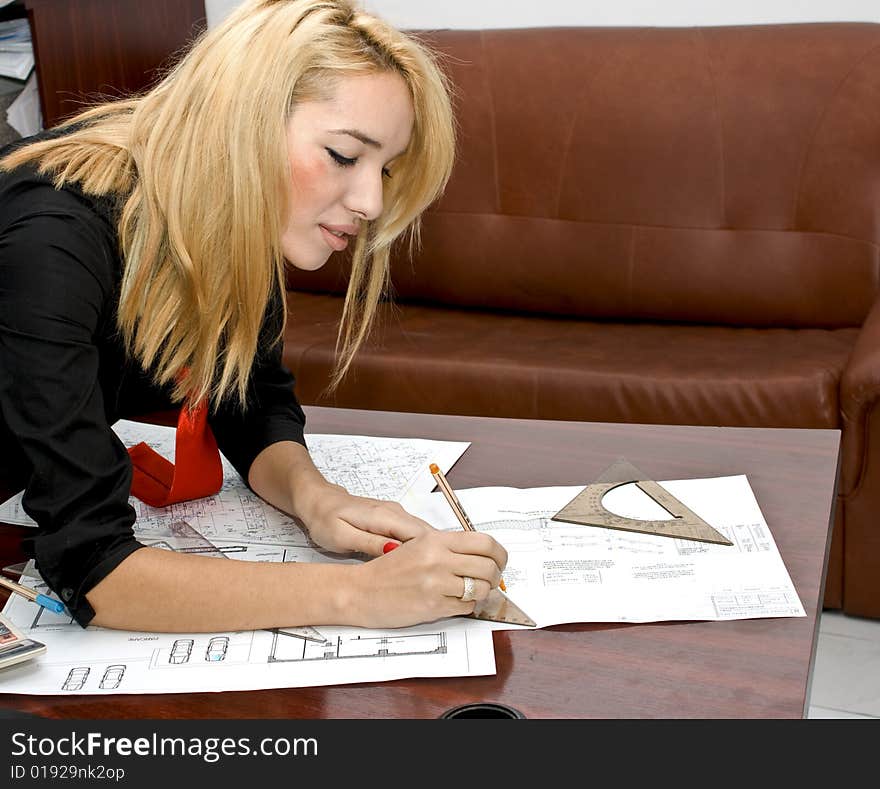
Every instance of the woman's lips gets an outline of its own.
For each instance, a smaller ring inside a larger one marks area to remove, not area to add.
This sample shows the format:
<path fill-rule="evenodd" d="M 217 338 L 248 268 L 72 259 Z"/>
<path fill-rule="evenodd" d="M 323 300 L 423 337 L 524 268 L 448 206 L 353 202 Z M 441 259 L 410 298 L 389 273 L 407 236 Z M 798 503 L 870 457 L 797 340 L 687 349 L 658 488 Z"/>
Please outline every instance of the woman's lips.
<path fill-rule="evenodd" d="M 341 251 L 347 248 L 348 244 L 348 235 L 336 235 L 323 225 L 319 225 L 326 243 L 335 251 Z"/>

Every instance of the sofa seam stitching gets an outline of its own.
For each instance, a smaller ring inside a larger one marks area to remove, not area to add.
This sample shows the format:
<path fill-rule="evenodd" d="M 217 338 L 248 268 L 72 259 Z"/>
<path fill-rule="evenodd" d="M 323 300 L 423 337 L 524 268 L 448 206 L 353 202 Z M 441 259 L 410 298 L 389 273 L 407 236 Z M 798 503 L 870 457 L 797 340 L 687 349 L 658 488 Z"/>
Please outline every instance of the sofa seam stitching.
<path fill-rule="evenodd" d="M 493 158 L 493 171 L 495 191 L 495 204 L 499 213 L 502 209 L 499 175 L 498 148 L 497 128 L 496 109 L 489 71 L 489 57 L 487 48 L 485 30 L 480 30 L 480 41 L 483 59 L 484 86 L 488 94 Z"/>
<path fill-rule="evenodd" d="M 570 155 L 575 130 L 582 111 L 583 99 L 588 89 L 596 83 L 600 75 L 608 66 L 609 62 L 615 58 L 620 52 L 620 46 L 615 46 L 609 55 L 595 71 L 590 80 L 585 80 L 578 95 L 577 101 L 573 105 L 574 109 L 570 127 L 567 134 L 560 163 L 559 177 L 557 186 L 555 204 L 555 218 L 559 218 L 561 206 L 563 187 L 564 189 L 567 162 Z"/>
<path fill-rule="evenodd" d="M 633 312 L 634 299 L 633 286 L 634 278 L 635 258 L 636 238 L 638 229 L 632 225 L 630 237 L 630 252 L 629 256 L 627 293 L 628 297 L 628 311 Z"/>
<path fill-rule="evenodd" d="M 868 439 L 870 418 L 871 414 L 869 412 L 863 421 L 862 434 L 862 449 L 860 453 L 860 468 L 858 478 L 849 492 L 843 492 L 838 489 L 838 493 L 844 502 L 855 498 L 861 492 L 866 476 L 867 461 L 869 456 L 868 449 Z M 875 410 L 876 400 L 866 410 L 870 412 Z"/>
<path fill-rule="evenodd" d="M 723 226 L 727 226 L 726 203 L 726 180 L 725 176 L 726 168 L 724 149 L 723 120 L 720 109 L 718 85 L 715 73 L 712 66 L 712 59 L 709 44 L 705 30 L 699 29 L 698 35 L 703 45 L 709 77 L 712 86 L 715 110 L 717 139 L 719 148 L 720 186 L 720 202 L 721 222 Z"/>
<path fill-rule="evenodd" d="M 662 225 L 626 222 L 608 222 L 596 220 L 567 219 L 556 216 L 538 216 L 523 214 L 512 214 L 506 213 L 501 215 L 508 218 L 531 220 L 538 220 L 568 222 L 575 224 L 596 225 L 611 227 L 669 230 L 688 230 L 710 232 L 721 232 L 744 233 L 748 232 L 765 233 L 794 233 L 808 235 L 826 236 L 864 244 L 875 249 L 880 249 L 880 241 L 873 241 L 843 234 L 819 230 L 800 230 L 793 228 L 767 228 L 707 227 L 676 225 Z M 433 209 L 426 212 L 426 216 L 437 215 L 459 216 L 463 215 L 474 216 L 495 216 L 499 215 L 481 211 L 458 211 L 446 209 Z"/>
<path fill-rule="evenodd" d="M 852 74 L 876 51 L 880 49 L 880 43 L 869 49 L 852 64 L 830 95 L 821 111 L 805 147 L 798 170 L 797 184 L 793 200 L 791 223 L 792 228 L 797 227 L 797 223 L 803 187 L 804 172 L 817 136 L 830 110 L 831 106 Z"/>

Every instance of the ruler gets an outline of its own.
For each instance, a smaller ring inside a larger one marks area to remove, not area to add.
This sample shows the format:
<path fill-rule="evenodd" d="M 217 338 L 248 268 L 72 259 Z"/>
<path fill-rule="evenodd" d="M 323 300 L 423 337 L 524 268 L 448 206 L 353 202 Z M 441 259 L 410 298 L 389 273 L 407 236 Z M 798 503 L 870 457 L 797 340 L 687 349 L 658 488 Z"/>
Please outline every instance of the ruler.
<path fill-rule="evenodd" d="M 478 603 L 473 613 L 468 616 L 475 619 L 500 622 L 535 627 L 536 623 L 503 593 L 497 588 L 493 588 L 487 598 Z"/>
<path fill-rule="evenodd" d="M 553 521 L 573 523 L 724 545 L 733 545 L 730 541 L 655 481 L 647 479 L 638 469 L 622 459 L 606 469 L 597 481 L 589 485 L 570 502 L 552 517 Z M 607 510 L 601 501 L 608 492 L 623 485 L 633 483 L 669 514 L 671 519 L 653 520 L 644 520 L 622 516 Z"/>

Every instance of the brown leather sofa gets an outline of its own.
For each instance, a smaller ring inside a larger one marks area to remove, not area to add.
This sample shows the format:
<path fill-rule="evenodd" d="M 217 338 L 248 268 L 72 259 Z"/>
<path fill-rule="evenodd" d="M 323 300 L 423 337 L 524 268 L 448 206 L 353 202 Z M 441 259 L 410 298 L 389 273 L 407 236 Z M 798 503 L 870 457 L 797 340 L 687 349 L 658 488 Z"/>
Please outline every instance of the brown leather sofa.
<path fill-rule="evenodd" d="M 842 466 L 825 604 L 853 614 L 880 618 L 880 308 L 877 304 L 880 233 L 880 23 L 834 23 L 703 28 L 572 28 L 434 32 L 424 36 L 447 56 L 443 63 L 455 86 L 461 150 L 446 196 L 424 217 L 421 252 L 412 260 L 398 254 L 393 265 L 394 307 L 385 310 L 375 336 L 334 398 L 324 398 L 345 281 L 345 259 L 333 259 L 320 271 L 291 273 L 285 354 L 303 402 L 359 408 L 570 420 L 841 429 Z"/>

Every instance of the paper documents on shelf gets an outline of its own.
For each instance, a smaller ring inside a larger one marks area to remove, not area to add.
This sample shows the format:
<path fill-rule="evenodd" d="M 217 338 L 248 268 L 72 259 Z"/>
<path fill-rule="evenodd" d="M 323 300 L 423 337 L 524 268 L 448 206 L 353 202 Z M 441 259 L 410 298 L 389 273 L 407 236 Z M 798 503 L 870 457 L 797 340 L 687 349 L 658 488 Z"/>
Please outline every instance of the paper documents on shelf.
<path fill-rule="evenodd" d="M 21 80 L 26 79 L 33 69 L 35 64 L 29 24 L 27 19 L 15 19 L 7 21 L 0 22 L 0 75 Z"/>
<path fill-rule="evenodd" d="M 25 18 L 19 18 L 0 22 L 0 51 L 27 52 L 29 53 L 33 51 L 29 21 Z"/>
<path fill-rule="evenodd" d="M 477 530 L 489 533 L 507 549 L 509 557 L 504 576 L 508 596 L 542 627 L 565 623 L 604 622 L 640 622 L 674 620 L 723 620 L 770 617 L 800 617 L 806 615 L 746 476 L 664 481 L 661 485 L 731 541 L 729 546 L 552 521 L 551 517 L 580 492 L 583 487 L 516 488 L 480 488 L 455 491 Z M 612 505 L 618 514 L 647 520 L 661 516 L 654 501 L 632 484 L 615 489 Z M 441 494 L 429 494 L 407 508 L 413 513 L 440 528 L 460 529 Z M 477 626 L 500 629 L 520 628 L 492 622 L 473 623 Z"/>
<path fill-rule="evenodd" d="M 33 54 L 22 52 L 6 52 L 0 51 L 0 75 L 20 80 L 25 80 L 29 76 L 33 69 L 35 63 Z"/>
<path fill-rule="evenodd" d="M 43 129 L 42 112 L 41 114 L 39 91 L 35 72 L 32 72 L 25 83 L 19 94 L 9 106 L 6 115 L 7 123 L 23 137 L 30 136 L 37 133 Z"/>

